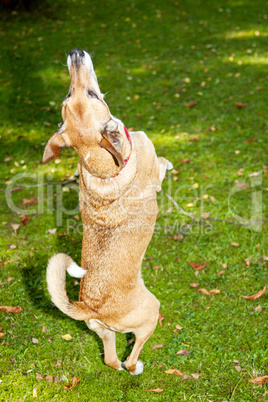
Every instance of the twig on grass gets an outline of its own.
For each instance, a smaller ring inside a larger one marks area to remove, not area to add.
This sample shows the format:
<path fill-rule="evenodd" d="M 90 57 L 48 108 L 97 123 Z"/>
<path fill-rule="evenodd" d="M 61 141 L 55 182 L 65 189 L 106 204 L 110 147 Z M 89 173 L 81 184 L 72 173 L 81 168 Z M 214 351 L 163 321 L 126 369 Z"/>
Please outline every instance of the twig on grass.
<path fill-rule="evenodd" d="M 191 225 L 194 220 L 205 222 L 203 221 L 216 221 L 223 222 L 235 225 L 242 226 L 246 226 L 244 227 L 250 226 L 254 224 L 261 224 L 268 221 L 268 219 L 265 219 L 261 221 L 249 221 L 248 223 L 244 223 L 236 222 L 229 220 L 217 218 L 207 217 L 208 218 L 197 217 L 190 213 L 188 213 L 173 199 L 170 195 L 166 193 L 166 195 L 175 206 L 186 216 L 190 217 L 192 220 Z"/>

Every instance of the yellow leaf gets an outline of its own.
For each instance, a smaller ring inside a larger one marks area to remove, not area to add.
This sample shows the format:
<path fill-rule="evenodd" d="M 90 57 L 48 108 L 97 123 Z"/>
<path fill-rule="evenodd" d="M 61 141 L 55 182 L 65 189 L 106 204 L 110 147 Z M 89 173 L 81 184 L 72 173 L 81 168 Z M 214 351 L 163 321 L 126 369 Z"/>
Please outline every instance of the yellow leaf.
<path fill-rule="evenodd" d="M 72 339 L 72 336 L 69 334 L 64 334 L 66 335 L 61 335 L 62 337 L 63 338 L 68 341 Z"/>

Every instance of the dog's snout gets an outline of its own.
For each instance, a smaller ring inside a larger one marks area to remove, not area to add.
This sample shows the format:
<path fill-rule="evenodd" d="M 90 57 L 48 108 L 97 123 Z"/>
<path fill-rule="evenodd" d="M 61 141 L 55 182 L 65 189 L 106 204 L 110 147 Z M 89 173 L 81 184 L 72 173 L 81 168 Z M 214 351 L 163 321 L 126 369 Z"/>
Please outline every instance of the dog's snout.
<path fill-rule="evenodd" d="M 78 48 L 75 48 L 71 50 L 69 54 L 71 58 L 73 55 L 77 55 L 81 57 L 84 57 L 85 55 L 84 51 Z"/>

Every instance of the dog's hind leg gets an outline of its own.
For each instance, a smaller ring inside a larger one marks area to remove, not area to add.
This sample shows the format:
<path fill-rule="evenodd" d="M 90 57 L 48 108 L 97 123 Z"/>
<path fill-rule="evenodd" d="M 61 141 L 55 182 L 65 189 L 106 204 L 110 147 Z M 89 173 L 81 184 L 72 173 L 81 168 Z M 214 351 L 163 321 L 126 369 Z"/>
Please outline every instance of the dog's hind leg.
<path fill-rule="evenodd" d="M 102 340 L 104 348 L 104 358 L 105 364 L 115 369 L 116 370 L 123 370 L 121 361 L 118 359 L 116 351 L 116 343 L 115 336 L 116 336 L 115 332 L 105 327 L 95 319 L 93 319 L 88 321 L 87 323 L 88 327 L 92 330 L 96 332 Z"/>
<path fill-rule="evenodd" d="M 133 330 L 136 340 L 134 346 L 130 355 L 127 359 L 122 366 L 132 375 L 137 375 L 143 373 L 143 365 L 142 361 L 138 360 L 141 350 L 145 343 L 153 333 L 157 324 L 159 316 L 159 308 L 160 304 L 157 299 L 153 295 L 153 299 L 146 313 L 144 310 L 135 313 L 143 317 L 143 321 L 137 329 Z"/>

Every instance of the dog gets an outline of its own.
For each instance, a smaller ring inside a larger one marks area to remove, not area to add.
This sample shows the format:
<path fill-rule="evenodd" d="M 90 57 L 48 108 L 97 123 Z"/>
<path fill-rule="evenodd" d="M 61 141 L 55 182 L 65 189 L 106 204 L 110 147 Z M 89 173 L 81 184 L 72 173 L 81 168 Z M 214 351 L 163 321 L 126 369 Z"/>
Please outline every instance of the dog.
<path fill-rule="evenodd" d="M 143 346 L 154 331 L 158 321 L 160 303 L 152 293 L 145 287 L 141 274 L 141 264 L 147 247 L 152 237 L 158 210 L 156 196 L 160 189 L 167 170 L 172 168 L 172 164 L 164 158 L 157 157 L 153 144 L 143 131 L 129 133 L 122 122 L 111 114 L 99 87 L 91 58 L 87 52 L 79 49 L 72 49 L 68 55 L 67 62 L 70 75 L 70 90 L 62 105 L 62 123 L 46 145 L 42 162 L 46 163 L 60 155 L 63 147 L 73 147 L 79 156 L 78 168 L 79 176 L 79 200 L 83 230 L 81 268 L 66 254 L 56 254 L 50 259 L 47 269 L 47 283 L 49 292 L 53 302 L 61 311 L 76 320 L 84 320 L 89 328 L 97 333 L 103 342 L 106 365 L 118 370 L 126 369 L 132 376 L 143 373 L 143 363 L 138 359 Z M 135 336 L 135 343 L 130 355 L 123 364 L 116 355 L 115 332 L 126 333 L 132 332 Z M 77 302 L 70 301 L 66 292 L 66 271 L 75 278 L 81 278 L 79 298 Z"/>

